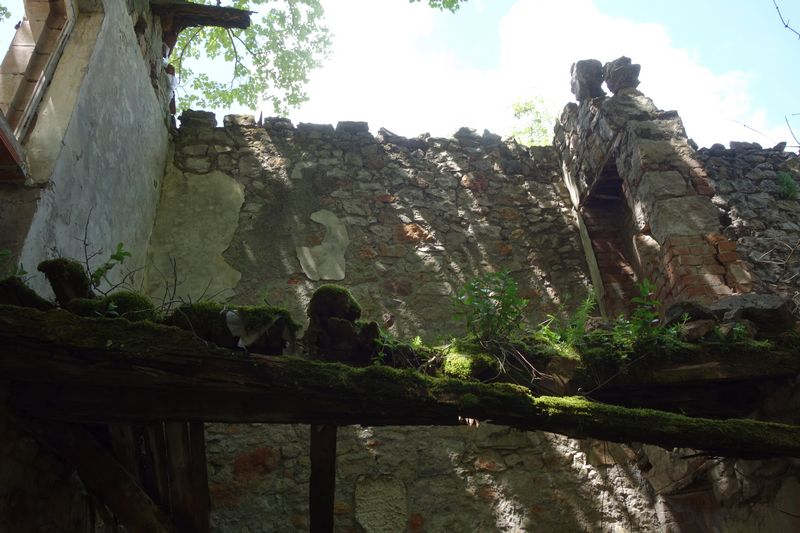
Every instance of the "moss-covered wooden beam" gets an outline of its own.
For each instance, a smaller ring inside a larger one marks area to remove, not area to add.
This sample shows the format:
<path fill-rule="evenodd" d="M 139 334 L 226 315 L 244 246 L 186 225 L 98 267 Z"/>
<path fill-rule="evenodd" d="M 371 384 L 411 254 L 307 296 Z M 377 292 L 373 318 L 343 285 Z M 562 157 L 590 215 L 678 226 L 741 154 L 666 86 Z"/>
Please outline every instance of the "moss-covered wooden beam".
<path fill-rule="evenodd" d="M 526 430 L 543 430 L 575 437 L 587 437 L 620 442 L 642 442 L 667 447 L 688 447 L 719 455 L 746 457 L 787 456 L 800 457 L 800 427 L 747 420 L 713 420 L 688 417 L 646 409 L 631 409 L 589 401 L 580 397 L 533 397 L 527 388 L 506 384 L 487 384 L 429 377 L 418 373 L 377 366 L 361 368 L 283 357 L 247 356 L 210 345 L 183 330 L 143 322 L 134 324 L 122 319 L 87 319 L 59 310 L 45 311 L 0 305 L 0 379 L 8 380 L 13 406 L 32 416 L 82 422 L 181 420 L 240 422 L 387 425 L 458 425 L 462 416 Z"/>

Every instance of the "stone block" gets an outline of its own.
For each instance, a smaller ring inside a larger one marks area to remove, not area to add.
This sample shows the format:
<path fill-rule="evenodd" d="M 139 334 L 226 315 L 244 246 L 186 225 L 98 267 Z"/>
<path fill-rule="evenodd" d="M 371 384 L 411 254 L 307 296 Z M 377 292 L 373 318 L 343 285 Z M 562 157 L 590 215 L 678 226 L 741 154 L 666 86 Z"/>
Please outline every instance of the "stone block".
<path fill-rule="evenodd" d="M 578 61 L 571 66 L 571 90 L 578 101 L 605 95 L 601 87 L 603 80 L 603 69 L 602 65 L 598 60 L 592 59 Z"/>
<path fill-rule="evenodd" d="M 4 74 L 24 74 L 28 63 L 34 51 L 34 46 L 13 45 L 8 49 L 0 67 L 0 71 Z"/>
<path fill-rule="evenodd" d="M 689 236 L 702 235 L 714 232 L 718 232 L 720 227 L 718 211 L 709 198 L 704 196 L 687 196 L 676 198 L 669 198 L 656 201 L 653 207 L 653 213 L 650 219 L 651 232 L 654 238 L 662 245 L 669 236 Z"/>
<path fill-rule="evenodd" d="M 255 119 L 253 115 L 237 114 L 230 114 L 224 116 L 223 123 L 225 127 L 234 126 L 255 126 Z"/>
<path fill-rule="evenodd" d="M 633 203 L 631 207 L 640 231 L 648 226 L 653 213 L 653 207 L 656 201 L 664 199 L 685 196 L 689 191 L 685 179 L 678 171 L 650 171 L 644 173 L 633 195 Z"/>
<path fill-rule="evenodd" d="M 632 64 L 630 58 L 623 56 L 605 64 L 603 68 L 603 74 L 607 87 L 613 94 L 617 94 L 621 89 L 628 88 L 636 88 L 640 83 L 638 79 L 641 67 L 637 64 Z"/>
<path fill-rule="evenodd" d="M 217 123 L 215 115 L 213 112 L 186 110 L 178 117 L 181 123 L 181 128 L 212 128 L 216 127 Z"/>
<path fill-rule="evenodd" d="M 24 77 L 22 74 L 10 74 L 2 73 L 0 76 L 0 103 L 6 106 L 10 105 Z"/>
<path fill-rule="evenodd" d="M 368 123 L 360 121 L 341 121 L 337 123 L 335 131 L 338 134 L 368 134 L 369 130 Z"/>

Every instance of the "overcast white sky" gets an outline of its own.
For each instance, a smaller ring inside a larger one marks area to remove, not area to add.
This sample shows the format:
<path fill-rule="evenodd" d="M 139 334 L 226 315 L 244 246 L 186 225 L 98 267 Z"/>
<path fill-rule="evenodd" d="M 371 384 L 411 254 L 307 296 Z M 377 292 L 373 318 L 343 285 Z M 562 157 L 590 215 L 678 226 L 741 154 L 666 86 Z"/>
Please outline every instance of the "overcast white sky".
<path fill-rule="evenodd" d="M 755 101 L 751 89 L 752 72 L 742 70 L 712 71 L 687 49 L 676 45 L 664 25 L 640 22 L 603 13 L 592 0 L 532 1 L 504 2 L 503 14 L 488 0 L 470 0 L 458 14 L 445 14 L 400 0 L 323 0 L 329 26 L 335 35 L 331 57 L 312 77 L 309 87 L 310 101 L 290 115 L 294 121 L 334 123 L 340 120 L 366 120 L 374 132 L 381 126 L 408 137 L 427 131 L 436 136 L 450 136 L 462 125 L 508 135 L 513 127 L 511 103 L 537 94 L 559 111 L 573 97 L 569 91 L 569 67 L 576 59 L 597 58 L 604 62 L 626 54 L 642 66 L 640 89 L 664 109 L 678 109 L 689 133 L 700 145 L 737 140 L 752 140 L 771 146 L 789 136 L 782 122 L 766 120 L 766 102 Z M 775 13 L 770 4 L 764 14 L 774 23 Z M 463 23 L 463 40 L 454 37 Z M 486 58 L 481 58 L 480 47 L 484 46 Z"/>

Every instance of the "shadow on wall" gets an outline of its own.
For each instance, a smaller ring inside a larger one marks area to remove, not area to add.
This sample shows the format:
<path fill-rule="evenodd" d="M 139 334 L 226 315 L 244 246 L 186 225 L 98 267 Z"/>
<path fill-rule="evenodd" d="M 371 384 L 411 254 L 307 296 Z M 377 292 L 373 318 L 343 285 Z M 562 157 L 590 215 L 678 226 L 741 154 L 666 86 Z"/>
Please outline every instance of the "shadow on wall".
<path fill-rule="evenodd" d="M 246 304 L 263 301 L 286 305 L 295 316 L 304 317 L 308 298 L 320 284 L 334 282 L 349 287 L 364 309 L 364 316 L 401 336 L 446 337 L 460 331 L 452 316 L 452 296 L 460 284 L 485 271 L 509 269 L 530 302 L 530 314 L 533 321 L 563 306 L 569 308 L 585 297 L 588 284 L 583 255 L 556 154 L 551 147 L 525 148 L 486 132 L 481 136 L 464 128 L 451 139 L 425 137 L 405 139 L 384 130 L 375 138 L 368 131 L 366 123 L 341 122 L 338 126 L 300 124 L 296 129 L 285 119 L 268 119 L 263 127 L 254 124 L 251 117 L 227 116 L 224 128 L 213 128 L 213 118 L 199 112 L 186 112 L 176 141 L 175 162 L 178 178 L 189 184 L 223 172 L 244 189 L 244 200 L 235 232 L 223 254 L 225 262 L 242 274 L 238 284 L 232 285 L 233 301 Z M 151 249 L 151 262 L 174 253 L 168 246 L 158 246 L 155 237 Z M 181 239 L 167 219 L 158 223 L 154 233 L 171 231 L 173 242 Z M 178 263 L 186 277 L 194 270 Z M 170 208 L 162 200 L 159 216 Z M 195 280 L 194 286 L 209 283 L 209 279 Z"/>

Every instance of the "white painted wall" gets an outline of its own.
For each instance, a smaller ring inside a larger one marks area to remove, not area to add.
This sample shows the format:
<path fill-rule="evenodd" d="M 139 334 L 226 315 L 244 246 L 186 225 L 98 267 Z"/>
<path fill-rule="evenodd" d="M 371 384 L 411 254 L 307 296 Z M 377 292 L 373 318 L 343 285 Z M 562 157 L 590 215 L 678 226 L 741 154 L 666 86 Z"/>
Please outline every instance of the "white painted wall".
<path fill-rule="evenodd" d="M 148 66 L 142 56 L 124 0 L 102 0 L 104 14 L 81 14 L 43 103 L 39 120 L 27 143 L 34 181 L 44 185 L 20 257 L 21 264 L 32 274 L 40 260 L 56 256 L 83 258 L 83 237 L 87 219 L 91 217 L 87 236 L 93 250 L 103 248 L 104 254 L 95 260 L 99 264 L 121 241 L 132 254 L 132 266 L 143 265 L 156 210 L 168 146 L 166 114 L 151 85 Z M 41 294 L 50 294 L 46 281 L 38 271 L 29 284 Z"/>

